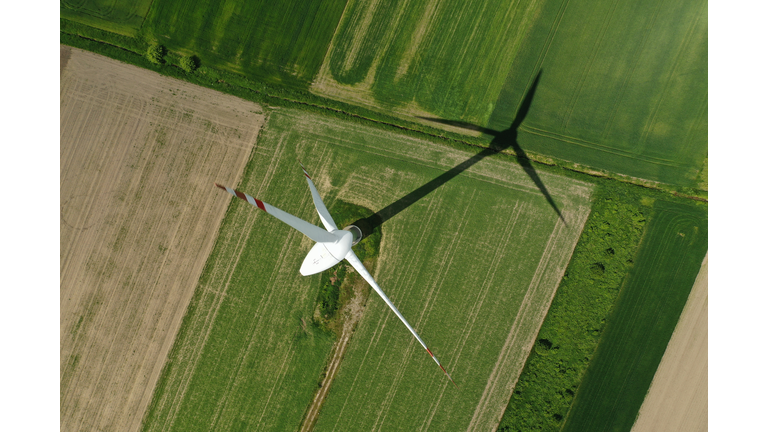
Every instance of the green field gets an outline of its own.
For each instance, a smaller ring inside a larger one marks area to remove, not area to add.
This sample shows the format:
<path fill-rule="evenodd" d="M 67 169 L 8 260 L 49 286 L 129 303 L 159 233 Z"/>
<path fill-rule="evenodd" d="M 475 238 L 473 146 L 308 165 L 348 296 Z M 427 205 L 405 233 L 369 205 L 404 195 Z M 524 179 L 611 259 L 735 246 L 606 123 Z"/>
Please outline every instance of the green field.
<path fill-rule="evenodd" d="M 535 430 L 559 431 L 597 346 L 620 291 L 624 279 L 630 267 L 646 227 L 647 218 L 652 210 L 635 188 L 623 187 L 612 182 L 598 182 L 593 198 L 592 210 L 555 297 L 539 332 L 534 348 L 518 381 L 499 427 L 499 432 L 525 432 Z"/>
<path fill-rule="evenodd" d="M 501 416 L 526 357 L 589 210 L 589 186 L 581 182 L 540 173 L 569 224 L 566 228 L 536 186 L 512 159 L 487 158 L 454 177 L 385 222 L 375 278 L 453 376 L 460 389 L 456 390 L 386 305 L 373 295 L 354 335 L 314 430 L 413 430 L 424 426 L 443 431 L 464 427 L 494 428 Z M 308 153 L 330 165 L 312 176 L 334 186 L 329 195 L 376 209 L 387 207 L 468 159 L 471 153 L 436 148 L 432 144 L 360 127 L 348 128 L 337 120 L 296 116 L 285 124 L 292 127 L 289 141 L 308 146 Z M 343 167 L 350 164 L 353 174 Z"/>
<path fill-rule="evenodd" d="M 339 420 L 363 422 L 341 427 L 349 431 L 378 420 L 361 406 L 344 405 L 340 398 L 350 393 L 355 404 L 380 401 L 389 411 L 385 425 L 408 430 L 428 417 L 435 428 L 453 421 L 494 426 L 505 407 L 508 397 L 589 212 L 590 185 L 572 179 L 539 173 L 570 226 L 564 226 L 545 198 L 515 161 L 507 158 L 485 158 L 405 208 L 382 225 L 381 256 L 374 276 L 450 371 L 461 389 L 457 391 L 381 300 L 372 295 L 322 413 L 316 430 L 323 430 Z M 297 270 L 312 241 L 267 215 L 239 201 L 232 204 L 147 415 L 144 430 L 247 429 L 260 425 L 265 430 L 296 430 L 318 382 L 329 351 L 331 339 L 314 327 L 303 331 L 301 319 L 310 320 L 321 276 L 301 277 Z M 370 127 L 297 111 L 273 110 L 239 188 L 310 221 L 319 222 L 296 159 L 300 158 L 312 175 L 329 208 L 342 201 L 380 210 L 470 157 L 472 153 L 446 148 Z M 370 386 L 378 390 L 365 401 L 354 396 Z M 415 410 L 407 416 L 391 415 L 403 409 Z M 396 391 L 403 396 L 392 402 L 390 395 Z"/>
<path fill-rule="evenodd" d="M 707 208 L 703 206 L 656 201 L 647 229 L 631 270 L 623 286 L 611 316 L 606 323 L 605 331 L 574 400 L 561 431 L 630 431 L 685 304 L 707 250 Z"/>
<path fill-rule="evenodd" d="M 708 186 L 707 2 L 621 2 L 574 0 L 371 1 L 335 0 L 273 2 L 236 0 L 141 0 L 136 4 L 118 0 L 61 1 L 62 38 L 126 61 L 271 106 L 269 119 L 238 188 L 295 215 L 320 224 L 296 159 L 307 167 L 331 210 L 342 202 L 381 211 L 387 217 L 374 276 L 456 380 L 458 392 L 381 300 L 372 295 L 321 413 L 315 430 L 493 429 L 510 403 L 501 426 L 526 431 L 544 425 L 552 430 L 630 430 L 707 247 L 706 204 L 688 206 L 659 199 L 665 193 L 606 182 L 556 168 L 599 169 L 612 178 L 630 176 L 633 183 L 661 182 L 692 196 Z M 297 271 L 312 242 L 282 223 L 237 200 L 231 206 L 145 417 L 144 430 L 296 430 L 316 389 L 335 338 L 312 321 L 322 276 L 301 277 Z M 469 143 L 525 151 L 536 161 L 549 157 L 554 167 L 529 165 L 527 173 L 516 159 L 465 144 Z M 153 65 L 143 58 L 149 41 L 157 41 L 169 49 L 165 64 Z M 203 67 L 189 74 L 174 66 L 182 54 L 199 57 Z M 428 139 L 418 131 L 440 134 L 434 127 L 462 133 L 448 140 Z M 536 336 L 556 289 L 560 289 L 547 320 L 556 325 Z M 568 263 L 576 241 L 587 250 L 585 261 Z M 596 205 L 585 235 L 578 240 L 593 204 L 589 197 L 617 201 Z M 595 277 L 595 285 L 582 290 L 580 271 Z M 523 104 L 526 115 L 516 131 L 510 128 Z M 563 341 L 573 328 L 588 335 Z M 615 308 L 607 321 L 589 321 Z M 516 384 L 531 348 L 527 371 Z"/>
<path fill-rule="evenodd" d="M 311 2 L 295 0 L 277 2 L 236 0 L 201 0 L 179 1 L 155 1 L 142 30 L 172 50 L 197 55 L 205 65 L 218 67 L 239 73 L 252 79 L 302 88 L 306 88 L 318 71 L 345 4 L 344 0 L 324 0 Z"/>
<path fill-rule="evenodd" d="M 313 87 L 313 92 L 412 115 L 424 114 L 485 124 L 488 120 L 512 62 L 542 2 L 534 0 L 511 2 L 496 0 L 473 0 L 461 2 L 415 1 L 377 2 L 350 0 L 330 48 L 328 57 Z"/>
<path fill-rule="evenodd" d="M 708 105 L 707 68 L 707 2 L 702 0 L 690 2 L 627 2 L 572 0 L 548 1 L 513 64 L 488 126 L 496 131 L 509 128 L 523 94 L 540 70 L 541 78 L 533 104 L 519 134 L 520 145 L 527 150 L 630 176 L 688 187 L 697 187 L 701 181 L 698 177 L 707 157 L 707 109 Z"/>
<path fill-rule="evenodd" d="M 471 0 L 467 2 L 325 0 L 314 2 L 248 2 L 241 0 L 144 1 L 136 3 L 85 1 L 80 4 L 61 2 L 62 17 L 141 39 L 137 46 L 155 39 L 175 55 L 197 55 L 213 82 L 219 82 L 221 70 L 239 75 L 226 80 L 258 90 L 264 84 L 279 85 L 268 90 L 279 97 L 286 87 L 299 92 L 289 98 L 309 99 L 314 103 L 334 105 L 333 101 L 316 99 L 303 91 L 359 106 L 389 117 L 395 115 L 407 122 L 422 117 L 471 125 L 472 131 L 418 119 L 421 123 L 475 135 L 482 129 L 500 132 L 510 128 L 524 94 L 541 71 L 541 78 L 528 116 L 517 132 L 520 145 L 525 151 L 622 175 L 688 188 L 707 189 L 708 70 L 707 65 L 707 3 L 702 0 L 682 3 L 652 2 L 617 3 L 606 0 L 523 0 L 511 3 L 498 0 Z M 253 82 L 243 84 L 242 76 Z"/>
<path fill-rule="evenodd" d="M 303 235 L 242 201 L 234 200 L 220 229 L 218 238 L 186 314 L 181 329 L 157 386 L 143 426 L 144 431 L 169 430 L 251 430 L 258 424 L 266 430 L 295 431 L 300 424 L 305 408 L 310 403 L 334 338 L 313 325 L 312 316 L 317 296 L 319 277 L 301 278 L 298 273 L 306 240 Z M 284 165 L 265 177 L 263 172 L 252 172 L 257 166 L 252 161 L 246 169 L 242 188 L 302 217 L 312 219 L 312 199 L 301 181 L 301 171 L 295 166 Z"/>
<path fill-rule="evenodd" d="M 128 36 L 135 36 L 139 31 L 152 3 L 152 0 L 141 0 L 129 2 L 122 0 L 61 0 L 60 5 L 60 16 L 75 21 L 105 30 Z"/>

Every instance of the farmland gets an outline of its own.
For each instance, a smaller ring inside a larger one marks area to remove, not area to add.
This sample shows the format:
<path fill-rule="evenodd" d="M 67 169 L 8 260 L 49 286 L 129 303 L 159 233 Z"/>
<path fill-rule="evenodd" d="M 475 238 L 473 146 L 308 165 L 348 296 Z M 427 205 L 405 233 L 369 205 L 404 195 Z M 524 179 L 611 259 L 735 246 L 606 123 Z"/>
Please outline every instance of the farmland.
<path fill-rule="evenodd" d="M 675 430 L 683 432 L 703 430 L 707 429 L 708 397 L 708 258 L 706 255 L 685 307 L 660 364 L 633 428 L 632 432 L 649 432 L 661 430 Z"/>
<path fill-rule="evenodd" d="M 212 180 L 238 182 L 264 119 L 259 106 L 86 52 L 62 46 L 60 173 L 61 214 L 60 227 L 60 414 L 62 431 L 105 430 L 137 430 L 199 277 L 216 238 L 216 229 L 226 210 L 227 200 L 210 189 Z"/>
<path fill-rule="evenodd" d="M 151 0 L 142 0 L 131 2 L 116 0 L 84 0 L 80 1 L 62 0 L 60 4 L 60 13 L 63 17 L 99 28 L 128 36 L 133 36 L 137 35 L 153 1 Z"/>
<path fill-rule="evenodd" d="M 511 65 L 528 29 L 535 19 L 542 2 L 533 0 L 514 2 L 494 0 L 475 0 L 464 2 L 412 1 L 384 2 L 351 0 L 348 4 L 321 70 L 311 90 L 330 97 L 394 111 L 407 116 L 426 115 L 465 121 L 485 125 L 492 111 Z"/>
<path fill-rule="evenodd" d="M 706 248 L 707 207 L 686 198 L 707 199 L 707 5 L 705 1 L 631 3 L 576 0 L 470 0 L 466 2 L 325 0 L 277 2 L 230 0 L 81 1 L 61 3 L 61 41 L 209 88 L 203 89 L 109 62 L 83 69 L 85 54 L 62 55 L 61 430 L 299 429 L 334 352 L 343 353 L 322 409 L 305 430 L 411 430 L 420 429 L 581 430 L 614 427 L 628 431 L 648 388 Z M 318 222 L 296 158 L 308 168 L 332 211 L 348 205 L 377 212 L 364 221 L 385 221 L 374 276 L 457 381 L 458 393 L 379 298 L 371 296 L 345 350 L 337 351 L 333 334 L 316 317 L 318 293 L 328 276 L 299 277 L 298 268 L 311 242 L 282 224 L 210 186 L 213 181 L 234 186 L 307 220 Z M 168 50 L 159 65 L 146 59 L 147 45 L 158 41 Z M 202 65 L 193 72 L 179 67 L 181 58 L 194 54 Z M 648 270 L 665 258 L 659 273 Z"/>
<path fill-rule="evenodd" d="M 531 151 L 635 177 L 690 187 L 699 187 L 707 155 L 707 1 L 669 3 L 660 1 L 625 3 L 574 0 L 547 2 L 513 64 L 488 126 L 496 131 L 509 128 L 526 87 L 541 70 L 541 81 L 530 113 L 520 131 L 521 146 Z"/>
<path fill-rule="evenodd" d="M 613 311 L 606 324 L 605 331 L 574 400 L 562 431 L 591 431 L 630 430 L 633 424 L 693 286 L 707 250 L 707 218 L 706 207 L 660 201 L 656 201 L 646 232 Z"/>
<path fill-rule="evenodd" d="M 468 2 L 358 1 L 325 0 L 317 2 L 248 2 L 241 0 L 153 1 L 134 39 L 124 40 L 82 28 L 66 30 L 143 55 L 147 41 L 154 40 L 170 49 L 170 57 L 197 55 L 204 67 L 193 78 L 230 92 L 230 85 L 354 113 L 423 130 L 446 129 L 471 142 L 488 144 L 490 137 L 479 132 L 508 130 L 525 92 L 540 72 L 541 79 L 531 113 L 518 132 L 520 144 L 530 155 L 581 170 L 597 169 L 636 182 L 655 182 L 695 190 L 707 189 L 707 3 L 701 0 L 683 3 L 655 2 L 619 5 L 609 1 L 473 0 Z M 61 15 L 111 31 L 126 33 L 109 25 L 123 22 L 104 13 L 101 25 L 91 23 L 96 3 L 86 3 Z M 113 9 L 138 7 L 116 0 Z M 461 122 L 470 128 L 453 127 L 450 122 Z M 441 123 L 428 122 L 425 118 L 445 120 Z M 119 49 L 111 55 L 125 56 Z"/>
<path fill-rule="evenodd" d="M 344 0 L 326 0 L 311 2 L 296 0 L 278 2 L 235 0 L 196 0 L 192 1 L 156 1 L 147 18 L 143 31 L 171 49 L 187 54 L 195 54 L 207 65 L 221 68 L 242 74 L 249 78 L 302 88 L 306 88 L 319 69 L 327 48 L 345 4 Z"/>
<path fill-rule="evenodd" d="M 315 428 L 323 431 L 331 420 L 336 423 L 341 395 L 362 390 L 349 381 L 361 369 L 371 368 L 370 384 L 382 383 L 378 399 L 397 389 L 410 395 L 409 405 L 420 399 L 418 423 L 428 414 L 437 425 L 445 421 L 445 410 L 460 410 L 464 424 L 494 425 L 503 411 L 513 384 L 569 257 L 589 208 L 589 185 L 564 178 L 542 174 L 570 225 L 564 226 L 533 183 L 514 161 L 490 158 L 475 165 L 393 217 L 384 225 L 379 262 L 374 276 L 450 370 L 466 397 L 450 392 L 442 403 L 429 407 L 419 396 L 419 392 L 448 392 L 446 379 L 422 349 L 414 350 L 412 337 L 378 297 L 370 299 Z M 296 430 L 315 387 L 326 356 L 305 353 L 329 351 L 319 334 L 312 336 L 315 342 L 302 345 L 301 319 L 310 320 L 320 276 L 301 277 L 297 270 L 311 242 L 287 226 L 237 201 L 230 210 L 185 322 L 185 330 L 177 342 L 145 425 L 146 430 L 205 428 L 212 424 L 226 428 L 262 426 L 267 430 Z M 338 199 L 375 209 L 382 208 L 470 156 L 467 152 L 435 148 L 425 142 L 299 111 L 273 111 L 240 188 L 280 208 L 317 223 L 317 218 L 295 158 L 307 166 L 330 209 Z M 521 252 L 516 243 L 537 244 Z M 376 346 L 365 356 L 372 338 Z"/>

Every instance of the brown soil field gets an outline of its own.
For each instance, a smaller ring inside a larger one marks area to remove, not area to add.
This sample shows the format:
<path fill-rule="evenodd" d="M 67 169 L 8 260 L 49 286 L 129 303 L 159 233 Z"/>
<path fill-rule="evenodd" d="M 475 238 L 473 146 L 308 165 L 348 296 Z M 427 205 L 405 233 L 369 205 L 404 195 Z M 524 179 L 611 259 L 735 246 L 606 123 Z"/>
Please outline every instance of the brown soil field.
<path fill-rule="evenodd" d="M 695 282 L 688 300 L 666 350 L 631 432 L 694 432 L 707 431 L 708 407 L 708 254 L 704 258 L 700 272 Z"/>
<path fill-rule="evenodd" d="M 211 250 L 230 199 L 213 186 L 214 181 L 233 186 L 237 185 L 266 118 L 261 106 L 73 48 L 61 46 L 60 75 L 60 430 L 65 431 L 137 431 L 190 299 Z"/>

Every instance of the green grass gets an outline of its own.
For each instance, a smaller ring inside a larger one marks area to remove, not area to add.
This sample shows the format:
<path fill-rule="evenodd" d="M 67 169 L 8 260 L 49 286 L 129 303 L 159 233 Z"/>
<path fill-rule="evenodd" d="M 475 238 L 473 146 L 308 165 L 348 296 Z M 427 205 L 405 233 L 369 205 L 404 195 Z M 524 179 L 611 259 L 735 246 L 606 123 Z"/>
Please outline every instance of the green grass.
<path fill-rule="evenodd" d="M 105 30 L 128 36 L 133 36 L 137 35 L 153 1 L 149 0 L 130 1 L 120 0 L 82 0 L 78 1 L 62 0 L 60 4 L 60 17 L 75 21 Z"/>
<path fill-rule="evenodd" d="M 407 428 L 429 416 L 430 402 L 423 396 L 446 393 L 432 422 L 436 428 L 448 423 L 446 413 L 455 411 L 464 424 L 470 420 L 501 353 L 507 353 L 496 372 L 504 384 L 525 359 L 517 354 L 536 332 L 541 321 L 524 319 L 517 326 L 521 340 L 505 345 L 524 295 L 531 284 L 536 288 L 529 298 L 534 310 L 547 305 L 589 209 L 589 184 L 541 173 L 558 205 L 576 227 L 564 231 L 550 205 L 511 158 L 487 158 L 409 206 L 382 225 L 381 250 L 374 276 L 451 372 L 463 390 L 457 393 L 434 363 L 378 297 L 371 296 L 317 428 L 321 429 L 338 407 L 339 396 L 345 393 L 351 371 L 361 366 L 366 371 L 366 383 L 380 389 L 366 405 L 379 402 L 395 384 L 408 397 L 390 407 L 390 421 L 399 418 L 393 414 L 410 406 L 420 414 L 399 419 L 396 427 Z M 302 320 L 311 316 L 322 276 L 300 277 L 297 269 L 312 243 L 287 226 L 238 200 L 231 206 L 155 394 L 144 430 L 251 429 L 257 425 L 266 430 L 296 430 L 316 387 L 330 347 L 331 337 L 315 328 L 302 330 Z M 296 158 L 306 165 L 329 209 L 346 202 L 381 210 L 472 154 L 430 144 L 398 134 L 300 111 L 273 110 L 239 188 L 303 219 L 319 222 Z M 501 414 L 512 387 L 502 385 L 489 397 L 489 406 Z M 346 421 L 370 422 L 365 409 L 343 412 Z M 361 364 L 361 346 L 373 336 L 377 346 Z M 361 387 L 351 387 L 349 393 L 357 400 Z M 356 431 L 358 425 L 349 423 L 343 428 Z"/>
<path fill-rule="evenodd" d="M 344 88 L 342 97 L 360 98 L 363 91 L 368 104 L 390 109 L 396 108 L 416 112 L 420 110 L 440 117 L 485 123 L 490 115 L 507 73 L 527 30 L 535 19 L 541 1 L 527 0 L 512 3 L 499 0 L 476 0 L 457 2 L 402 2 L 385 3 L 350 0 L 330 48 L 324 72 L 317 80 Z M 320 86 L 315 90 L 336 97 L 337 93 Z"/>
<path fill-rule="evenodd" d="M 419 130 L 449 136 L 471 144 L 488 145 L 490 136 L 476 137 L 433 129 L 440 124 L 413 122 L 415 115 L 476 124 L 498 131 L 508 129 L 529 86 L 539 70 L 543 71 L 533 104 L 518 134 L 519 145 L 534 159 L 578 170 L 597 169 L 608 175 L 639 183 L 658 182 L 659 186 L 699 197 L 707 186 L 707 2 L 614 4 L 608 1 L 523 0 L 514 4 L 497 0 L 472 0 L 468 2 L 373 2 L 330 0 L 315 2 L 247 2 L 243 0 L 196 0 L 187 2 L 160 0 L 153 2 L 145 20 L 125 31 L 118 16 L 88 21 L 87 7 L 96 10 L 99 3 L 86 3 L 77 11 L 62 3 L 62 17 L 134 37 L 130 42 L 62 25 L 62 41 L 139 64 L 118 49 L 98 48 L 90 41 L 77 41 L 67 35 L 76 34 L 113 44 L 144 56 L 147 41 L 155 40 L 170 49 L 165 61 L 178 66 L 182 55 L 195 55 L 203 61 L 199 73 L 179 75 L 185 79 L 251 99 L 283 104 L 286 98 Z M 165 74 L 178 75 L 167 68 L 141 64 Z"/>
<path fill-rule="evenodd" d="M 556 432 L 561 426 L 596 348 L 618 295 L 622 282 L 630 267 L 639 244 L 651 209 L 643 204 L 637 190 L 614 182 L 602 181 L 594 196 L 592 211 L 537 338 L 535 346 L 518 381 L 498 429 L 502 432 L 547 430 Z"/>
<path fill-rule="evenodd" d="M 650 221 L 632 268 L 623 286 L 615 307 L 606 325 L 606 329 L 575 398 L 562 431 L 630 431 L 682 311 L 707 250 L 707 206 L 656 201 Z"/>
<path fill-rule="evenodd" d="M 300 88 L 307 88 L 320 66 L 345 4 L 344 0 L 324 0 L 311 2 L 295 0 L 277 2 L 236 0 L 200 0 L 182 1 L 164 0 L 155 2 L 142 29 L 145 36 L 153 38 L 173 51 L 198 56 L 204 65 L 223 69 L 241 74 L 250 79 Z"/>
<path fill-rule="evenodd" d="M 531 109 L 520 130 L 519 141 L 524 149 L 613 172 L 679 186 L 696 187 L 702 182 L 696 179 L 707 157 L 707 3 L 701 0 L 690 2 L 642 2 L 618 3 L 611 1 L 560 0 L 547 3 L 515 60 L 487 127 L 497 130 L 508 129 L 528 86 L 541 69 L 542 73 Z"/>
<path fill-rule="evenodd" d="M 512 379 L 524 362 L 524 354 L 543 317 L 519 314 L 524 303 L 529 313 L 546 307 L 569 257 L 589 207 L 587 184 L 542 173 L 544 181 L 574 227 L 563 230 L 554 211 L 513 159 L 489 157 L 415 202 L 383 224 L 381 252 L 374 277 L 446 367 L 461 388 L 458 392 L 381 299 L 372 294 L 314 430 L 366 430 L 380 426 L 384 430 L 413 430 L 428 422 L 432 428 L 448 430 L 469 425 L 477 411 L 479 426 L 495 425 L 494 411 L 500 416 L 511 392 Z M 423 142 L 322 117 L 293 114 L 283 120 L 287 132 L 283 141 L 301 148 L 302 160 L 316 180 L 331 185 L 328 200 L 341 199 L 381 210 L 470 157 L 471 153 L 435 148 Z M 499 386 L 485 387 L 498 378 Z M 292 159 L 289 146 L 285 158 Z M 576 189 L 563 193 L 570 185 Z"/>

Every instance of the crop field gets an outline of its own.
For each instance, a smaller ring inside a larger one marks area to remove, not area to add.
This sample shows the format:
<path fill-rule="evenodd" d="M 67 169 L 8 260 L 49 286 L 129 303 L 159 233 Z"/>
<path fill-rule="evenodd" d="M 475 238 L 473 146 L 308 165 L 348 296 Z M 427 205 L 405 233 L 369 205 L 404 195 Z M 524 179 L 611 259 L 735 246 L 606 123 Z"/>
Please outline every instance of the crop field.
<path fill-rule="evenodd" d="M 212 181 L 239 182 L 264 119 L 260 106 L 80 50 L 61 47 L 60 140 L 60 417 L 61 431 L 114 431 L 137 430 L 191 297 L 216 238 L 217 227 L 224 216 L 228 200 L 211 189 Z"/>
<path fill-rule="evenodd" d="M 605 330 L 582 383 L 576 394 L 562 431 L 630 431 L 691 291 L 707 249 L 707 210 L 705 206 L 656 201 L 645 235 L 612 313 L 606 324 Z"/>
<path fill-rule="evenodd" d="M 309 2 L 300 0 L 281 1 L 211 0 L 176 1 L 155 1 L 142 31 L 153 36 L 170 49 L 197 55 L 207 65 L 212 65 L 240 73 L 247 77 L 269 82 L 305 88 L 317 73 L 345 5 L 344 0 L 326 0 Z"/>
<path fill-rule="evenodd" d="M 135 36 L 140 29 L 152 3 L 152 0 L 127 1 L 121 0 L 60 0 L 60 15 L 65 18 L 73 20 L 105 30 L 129 36 Z"/>
<path fill-rule="evenodd" d="M 446 413 L 455 413 L 450 421 L 478 428 L 494 427 L 501 415 L 588 214 L 591 185 L 544 173 L 540 174 L 569 225 L 564 225 L 528 176 L 512 159 L 486 158 L 402 210 L 384 223 L 381 253 L 374 276 L 454 376 L 462 391 L 453 388 L 423 349 L 414 347 L 412 337 L 380 299 L 372 295 L 321 413 L 315 430 L 358 430 L 374 423 L 411 430 L 427 421 L 436 429 L 449 420 Z M 312 241 L 257 209 L 239 201 L 233 203 L 156 393 L 144 430 L 236 429 L 296 430 L 314 391 L 332 343 L 309 326 L 320 276 L 302 277 L 297 270 Z M 296 158 L 306 166 L 330 209 L 339 200 L 380 210 L 469 158 L 471 154 L 345 121 L 289 110 L 273 110 L 239 188 L 302 218 L 319 223 Z M 384 418 L 359 407 L 364 401 L 392 414 Z M 410 406 L 409 416 L 391 415 Z M 404 397 L 392 401 L 391 394 L 396 391 Z"/>
<path fill-rule="evenodd" d="M 708 89 L 707 84 L 707 2 L 702 0 L 687 2 L 629 2 L 565 0 L 547 2 L 516 58 L 488 125 L 489 129 L 504 130 L 511 124 L 526 85 L 541 71 L 541 79 L 529 114 L 519 131 L 520 145 L 527 150 L 630 176 L 688 187 L 706 186 Z"/>
<path fill-rule="evenodd" d="M 134 3 L 85 0 L 79 4 L 63 2 L 61 16 L 112 31 L 158 41 L 176 54 L 197 55 L 216 81 L 219 68 L 256 81 L 297 89 L 464 134 L 479 136 L 483 130 L 500 132 L 510 128 L 524 93 L 541 72 L 541 78 L 530 114 L 518 131 L 519 145 L 527 151 L 626 176 L 690 188 L 707 189 L 708 59 L 707 1 L 669 3 L 660 0 L 619 4 L 608 0 L 521 0 L 514 2 L 495 0 L 471 0 L 462 2 L 325 0 L 310 3 L 297 0 L 278 2 L 231 0 L 158 1 Z M 464 129 L 450 122 L 472 126 Z M 424 118 L 445 121 L 436 124 Z"/>
<path fill-rule="evenodd" d="M 335 35 L 322 68 L 312 87 L 315 92 L 335 98 L 412 115 L 425 115 L 465 121 L 485 125 L 490 116 L 514 58 L 529 28 L 535 20 L 543 2 L 534 0 L 512 2 L 496 0 L 474 0 L 463 2 L 411 1 L 406 0 L 394 2 L 350 0 Z"/>
<path fill-rule="evenodd" d="M 692 432 L 706 430 L 708 418 L 708 258 L 706 255 L 679 321 L 671 338 L 635 423 L 632 428 L 632 432 L 652 432 L 662 430 L 673 430 L 683 432 Z"/>

